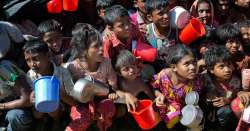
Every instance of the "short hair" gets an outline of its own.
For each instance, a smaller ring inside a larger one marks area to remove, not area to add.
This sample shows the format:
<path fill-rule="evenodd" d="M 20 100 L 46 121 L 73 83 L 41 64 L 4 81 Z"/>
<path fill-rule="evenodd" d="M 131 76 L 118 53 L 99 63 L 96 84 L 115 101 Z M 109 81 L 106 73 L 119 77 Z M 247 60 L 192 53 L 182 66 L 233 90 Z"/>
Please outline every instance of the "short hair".
<path fill-rule="evenodd" d="M 216 46 L 211 48 L 205 53 L 204 57 L 205 61 L 205 63 L 207 66 L 208 71 L 212 70 L 216 64 L 216 63 L 221 62 L 231 62 L 232 58 L 229 51 L 224 47 L 222 46 Z"/>
<path fill-rule="evenodd" d="M 168 0 L 146 0 L 145 3 L 145 9 L 148 14 L 151 14 L 153 10 L 154 11 L 155 9 L 159 9 L 159 10 L 168 6 L 169 5 Z"/>
<path fill-rule="evenodd" d="M 39 24 L 38 28 L 39 32 L 43 35 L 48 32 L 56 32 L 61 33 L 62 31 L 62 25 L 57 21 L 53 19 L 49 19 L 49 20 L 44 21 Z"/>
<path fill-rule="evenodd" d="M 219 44 L 223 44 L 222 45 L 226 44 L 227 40 L 234 40 L 236 39 L 241 40 L 241 33 L 239 29 L 233 24 L 229 23 L 225 24 L 224 24 L 220 26 L 216 29 L 216 34 Z"/>
<path fill-rule="evenodd" d="M 137 60 L 136 58 L 130 51 L 126 50 L 121 50 L 119 53 L 119 54 L 116 59 L 115 68 L 118 72 L 119 72 L 122 67 L 134 64 L 138 61 Z"/>
<path fill-rule="evenodd" d="M 176 64 L 186 55 L 193 55 L 192 50 L 188 47 L 180 43 L 178 43 L 178 44 L 167 47 L 162 47 L 159 52 L 159 59 L 164 66 L 169 67 L 170 67 L 171 64 Z"/>
<path fill-rule="evenodd" d="M 114 23 L 117 18 L 122 17 L 129 16 L 128 12 L 123 6 L 119 5 L 115 5 L 109 8 L 107 8 L 107 10 L 105 12 L 104 19 L 105 23 L 111 26 L 113 26 Z"/>
<path fill-rule="evenodd" d="M 237 24 L 240 30 L 241 27 L 246 27 L 250 28 L 250 20 L 245 20 L 237 22 Z"/>
<path fill-rule="evenodd" d="M 100 9 L 105 9 L 110 7 L 115 4 L 115 0 L 97 0 L 96 4 L 96 8 L 99 10 Z"/>
<path fill-rule="evenodd" d="M 23 51 L 25 52 L 38 53 L 46 53 L 50 50 L 49 49 L 46 43 L 43 41 L 39 39 L 34 39 L 27 41 L 23 47 Z"/>

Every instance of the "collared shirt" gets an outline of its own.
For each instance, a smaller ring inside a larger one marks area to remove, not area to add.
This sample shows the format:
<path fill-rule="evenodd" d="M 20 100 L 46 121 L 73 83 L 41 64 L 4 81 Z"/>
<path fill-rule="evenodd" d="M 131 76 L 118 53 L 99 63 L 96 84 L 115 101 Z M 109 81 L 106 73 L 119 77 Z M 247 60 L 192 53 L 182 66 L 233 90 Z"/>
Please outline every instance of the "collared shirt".
<path fill-rule="evenodd" d="M 72 92 L 74 85 L 71 75 L 68 70 L 62 67 L 58 66 L 56 66 L 53 62 L 53 76 L 55 76 L 60 82 L 60 88 L 64 88 L 67 94 L 71 96 L 72 96 Z M 32 69 L 27 72 L 28 78 L 29 76 L 32 81 L 33 81 L 41 77 L 42 77 L 42 75 L 38 73 L 37 73 L 33 70 Z M 33 88 L 33 83 L 32 86 Z"/>

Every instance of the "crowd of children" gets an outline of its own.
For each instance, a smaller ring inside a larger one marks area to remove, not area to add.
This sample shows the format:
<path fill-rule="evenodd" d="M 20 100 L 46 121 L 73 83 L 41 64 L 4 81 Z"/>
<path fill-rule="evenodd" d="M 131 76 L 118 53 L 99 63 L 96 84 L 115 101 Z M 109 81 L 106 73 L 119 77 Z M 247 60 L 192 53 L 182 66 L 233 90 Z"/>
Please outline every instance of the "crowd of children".
<path fill-rule="evenodd" d="M 155 113 L 159 115 L 161 122 L 150 130 L 188 131 L 178 118 L 174 123 L 170 123 L 169 113 L 173 110 L 181 111 L 185 105 L 185 98 L 187 94 L 194 91 L 199 94 L 199 106 L 203 113 L 203 119 L 199 130 L 210 131 L 243 131 L 250 128 L 250 124 L 245 124 L 246 127 L 241 129 L 243 110 L 250 105 L 250 77 L 248 83 L 242 83 L 242 72 L 250 68 L 250 0 L 79 0 L 79 12 L 66 15 L 79 16 L 81 10 L 85 12 L 86 18 L 78 18 L 77 23 L 58 17 L 41 21 L 34 23 L 28 19 L 22 22 L 10 20 L 0 21 L 0 122 L 1 130 L 14 131 L 29 131 L 33 130 L 42 131 L 48 130 L 55 131 L 85 131 L 90 130 L 113 131 L 121 131 L 126 130 L 137 131 L 142 130 L 129 112 L 136 111 L 139 100 L 148 99 L 152 101 Z M 35 109 L 35 97 L 33 81 L 44 76 L 55 76 L 60 82 L 60 105 L 54 112 L 42 113 Z M 171 26 L 170 11 L 178 5 L 190 12 L 190 18 L 196 18 L 205 27 L 206 33 L 188 45 L 180 40 L 178 34 L 181 30 Z M 80 79 L 88 76 L 101 83 L 108 88 L 108 95 L 97 95 L 89 101 L 84 103 L 78 99 L 74 92 L 74 84 Z M 136 55 L 135 50 L 139 44 L 145 44 L 157 51 L 156 58 L 152 61 L 145 61 L 140 55 Z M 232 108 L 232 100 L 239 99 L 244 108 L 236 113 Z M 121 103 L 115 101 L 122 99 Z M 177 115 L 181 118 L 181 112 Z M 73 27 L 70 31 L 69 27 Z"/>

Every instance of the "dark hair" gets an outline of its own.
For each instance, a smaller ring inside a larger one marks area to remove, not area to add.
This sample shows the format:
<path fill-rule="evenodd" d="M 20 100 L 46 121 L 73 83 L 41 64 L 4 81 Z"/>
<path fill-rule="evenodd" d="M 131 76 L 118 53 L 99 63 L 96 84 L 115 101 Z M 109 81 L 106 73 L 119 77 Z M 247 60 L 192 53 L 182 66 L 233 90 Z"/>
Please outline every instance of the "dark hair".
<path fill-rule="evenodd" d="M 225 24 L 224 24 L 220 26 L 216 29 L 216 35 L 219 43 L 217 44 L 222 44 L 222 45 L 226 44 L 227 40 L 236 40 L 236 39 L 241 41 L 241 33 L 239 29 L 234 25 L 229 23 Z"/>
<path fill-rule="evenodd" d="M 190 48 L 180 43 L 175 45 L 167 47 L 162 47 L 159 52 L 158 57 L 159 57 L 159 61 L 161 61 L 162 65 L 163 63 L 165 67 L 169 67 L 172 64 L 177 64 L 185 55 L 189 55 L 189 54 L 193 55 L 193 54 Z"/>
<path fill-rule="evenodd" d="M 211 9 L 211 4 L 210 0 L 198 0 L 197 5 L 197 9 L 198 11 L 198 6 L 202 3 L 208 3 Z"/>
<path fill-rule="evenodd" d="M 246 27 L 250 28 L 250 20 L 245 20 L 237 22 L 237 24 L 240 30 L 241 27 Z"/>
<path fill-rule="evenodd" d="M 169 3 L 168 4 L 168 0 L 146 0 L 145 3 L 145 9 L 149 15 L 150 14 L 151 14 L 153 10 L 157 9 L 161 10 L 160 9 L 167 7 Z"/>
<path fill-rule="evenodd" d="M 28 41 L 27 41 L 23 47 L 23 51 L 25 52 L 38 53 L 46 53 L 50 50 L 49 49 L 46 43 L 39 39 L 33 39 Z"/>
<path fill-rule="evenodd" d="M 122 67 L 125 66 L 131 65 L 136 63 L 137 61 L 136 57 L 129 51 L 127 50 L 123 50 L 121 51 L 120 51 L 118 56 L 117 56 L 115 65 L 115 69 L 119 72 Z"/>
<path fill-rule="evenodd" d="M 115 4 L 115 0 L 97 0 L 96 2 L 96 6 L 97 10 L 104 9 L 108 8 Z"/>
<path fill-rule="evenodd" d="M 123 6 L 119 5 L 115 5 L 109 8 L 107 8 L 107 10 L 105 12 L 104 19 L 105 23 L 111 26 L 113 26 L 114 23 L 117 18 L 122 17 L 129 16 L 128 13 L 128 12 Z"/>
<path fill-rule="evenodd" d="M 52 32 L 56 32 L 61 33 L 62 29 L 62 25 L 57 21 L 53 19 L 49 19 L 49 20 L 44 21 L 39 24 L 38 29 L 43 36 L 45 34 L 43 33 Z"/>
<path fill-rule="evenodd" d="M 231 62 L 232 58 L 229 51 L 224 47 L 222 46 L 217 46 L 210 48 L 205 54 L 204 56 L 205 62 L 207 66 L 208 71 L 212 70 L 216 64 L 216 63 L 221 62 Z"/>
<path fill-rule="evenodd" d="M 71 44 L 73 46 L 72 51 L 72 55 L 70 59 L 71 60 L 72 60 L 79 56 L 79 51 L 85 50 L 88 49 L 92 42 L 97 42 L 101 47 L 102 43 L 102 39 L 100 34 L 94 27 L 89 24 L 85 23 L 77 23 L 72 31 L 72 35 Z"/>

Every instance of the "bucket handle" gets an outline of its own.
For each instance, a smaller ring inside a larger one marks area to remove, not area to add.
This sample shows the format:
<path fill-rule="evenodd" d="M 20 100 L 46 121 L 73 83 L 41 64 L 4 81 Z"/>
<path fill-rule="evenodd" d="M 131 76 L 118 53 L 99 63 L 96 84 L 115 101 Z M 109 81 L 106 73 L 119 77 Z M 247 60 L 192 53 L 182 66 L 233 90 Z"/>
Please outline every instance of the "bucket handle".
<path fill-rule="evenodd" d="M 136 115 L 138 115 L 142 113 L 144 111 L 152 106 L 155 101 L 156 100 L 152 101 L 151 102 L 150 106 L 149 106 L 146 108 L 138 112 L 136 111 L 130 111 L 130 113 L 132 113 Z M 141 101 L 145 101 L 145 100 L 139 100 Z M 147 101 L 149 100 L 146 100 L 146 102 Z"/>

